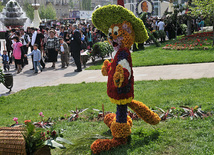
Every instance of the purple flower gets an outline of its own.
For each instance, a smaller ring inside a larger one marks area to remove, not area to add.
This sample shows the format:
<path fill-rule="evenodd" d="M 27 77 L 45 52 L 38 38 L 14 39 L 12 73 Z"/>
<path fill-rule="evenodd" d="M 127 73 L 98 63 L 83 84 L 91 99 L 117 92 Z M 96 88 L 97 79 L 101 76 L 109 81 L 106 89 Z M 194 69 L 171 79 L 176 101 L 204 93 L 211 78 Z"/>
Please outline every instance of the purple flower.
<path fill-rule="evenodd" d="M 42 116 L 43 116 L 43 112 L 40 112 L 39 115 Z"/>

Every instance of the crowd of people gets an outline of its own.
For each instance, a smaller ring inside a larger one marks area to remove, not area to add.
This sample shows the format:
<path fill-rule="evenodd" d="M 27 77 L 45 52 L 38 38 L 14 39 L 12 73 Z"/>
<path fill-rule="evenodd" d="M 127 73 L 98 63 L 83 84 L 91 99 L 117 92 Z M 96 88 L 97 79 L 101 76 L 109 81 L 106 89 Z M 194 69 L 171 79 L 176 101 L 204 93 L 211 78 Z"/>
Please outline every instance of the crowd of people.
<path fill-rule="evenodd" d="M 32 63 L 32 69 L 35 73 L 39 73 L 37 67 L 42 71 L 45 67 L 47 63 L 52 63 L 52 68 L 55 69 L 57 60 L 59 53 L 61 56 L 61 67 L 64 68 L 69 66 L 69 58 L 72 57 L 71 59 L 75 62 L 77 68 L 75 72 L 82 72 L 81 56 L 81 52 L 85 50 L 92 50 L 93 44 L 102 40 L 106 36 L 101 33 L 92 25 L 92 26 L 88 23 L 75 24 L 71 24 L 67 25 L 59 24 L 48 26 L 43 23 L 40 26 L 40 28 L 28 27 L 26 31 L 22 28 L 16 28 L 6 31 L 6 48 L 1 55 L 2 59 L 3 67 L 5 72 L 10 70 L 10 64 L 15 63 L 15 68 L 17 71 L 17 75 L 21 72 L 25 65 L 28 65 L 28 59 L 31 55 Z M 29 49 L 31 50 L 31 53 L 28 53 Z"/>

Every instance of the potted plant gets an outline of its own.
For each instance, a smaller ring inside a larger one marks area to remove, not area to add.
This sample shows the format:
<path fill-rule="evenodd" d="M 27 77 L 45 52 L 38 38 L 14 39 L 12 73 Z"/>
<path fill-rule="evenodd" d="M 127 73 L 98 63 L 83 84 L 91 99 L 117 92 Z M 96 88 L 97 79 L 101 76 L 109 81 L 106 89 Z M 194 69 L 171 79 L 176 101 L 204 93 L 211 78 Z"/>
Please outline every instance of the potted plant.
<path fill-rule="evenodd" d="M 53 127 L 50 127 L 49 130 L 46 130 L 46 128 L 39 127 L 34 124 L 38 124 L 36 123 L 32 123 L 31 120 L 26 120 L 25 123 L 25 132 L 23 132 L 24 140 L 25 138 L 26 153 L 30 155 L 50 155 L 51 153 L 51 149 L 60 148 L 60 149 L 64 149 L 66 148 L 63 144 L 57 143 L 60 142 L 72 145 L 70 144 L 74 144 L 69 141 L 61 137 L 63 137 L 63 136 L 60 130 L 58 131 L 53 130 Z M 39 122 L 42 124 L 45 122 Z M 44 125 L 43 127 L 45 127 Z"/>

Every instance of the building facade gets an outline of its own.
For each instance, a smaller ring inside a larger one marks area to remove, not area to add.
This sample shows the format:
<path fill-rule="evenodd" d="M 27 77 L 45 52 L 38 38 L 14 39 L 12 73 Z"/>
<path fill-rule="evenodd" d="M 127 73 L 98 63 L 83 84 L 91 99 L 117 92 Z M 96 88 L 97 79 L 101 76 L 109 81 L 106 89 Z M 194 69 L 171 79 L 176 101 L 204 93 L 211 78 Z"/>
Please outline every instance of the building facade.
<path fill-rule="evenodd" d="M 69 0 L 27 0 L 28 3 L 32 4 L 35 3 L 35 2 L 45 6 L 49 4 L 49 3 L 53 3 L 52 4 L 54 7 L 56 11 L 57 18 L 68 18 L 69 16 Z M 16 0 L 22 7 L 26 1 L 26 0 Z"/>

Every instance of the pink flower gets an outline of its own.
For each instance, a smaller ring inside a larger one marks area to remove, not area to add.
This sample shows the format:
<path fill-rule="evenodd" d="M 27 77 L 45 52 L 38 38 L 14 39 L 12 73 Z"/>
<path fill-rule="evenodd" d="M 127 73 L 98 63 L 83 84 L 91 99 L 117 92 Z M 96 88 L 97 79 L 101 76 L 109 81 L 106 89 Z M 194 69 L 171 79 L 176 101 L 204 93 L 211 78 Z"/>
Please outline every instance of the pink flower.
<path fill-rule="evenodd" d="M 18 118 L 14 117 L 13 120 L 14 121 L 15 121 L 17 125 L 18 123 Z"/>
<path fill-rule="evenodd" d="M 44 117 L 44 115 L 41 116 Z"/>
<path fill-rule="evenodd" d="M 14 116 L 13 121 L 17 122 L 18 120 L 19 119 L 15 117 Z"/>
<path fill-rule="evenodd" d="M 43 116 L 43 112 L 40 112 L 39 115 L 42 116 Z"/>

